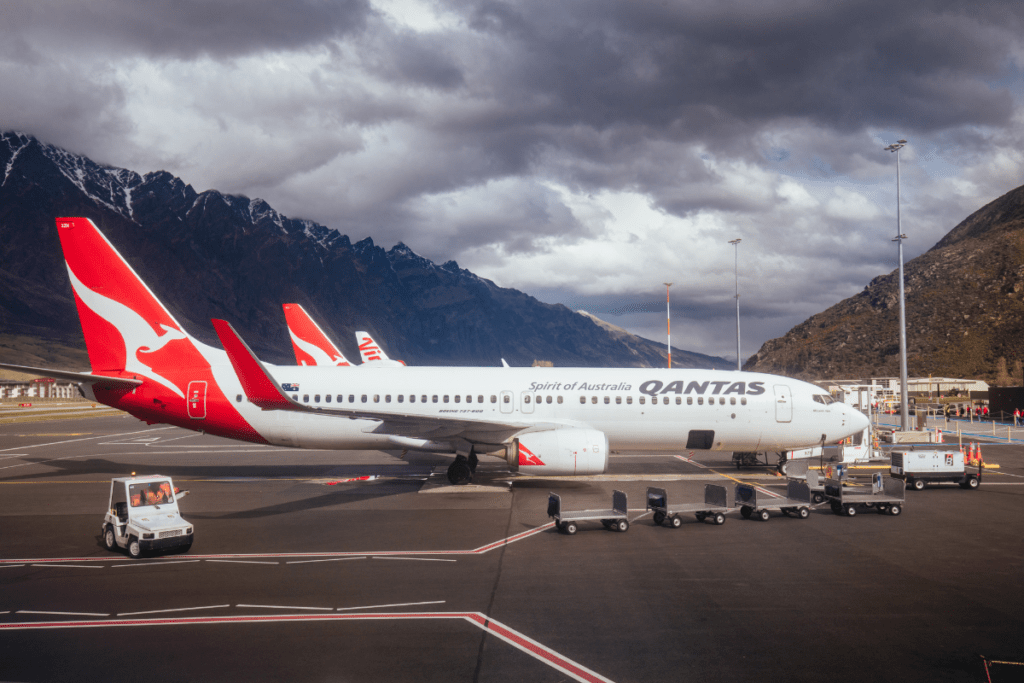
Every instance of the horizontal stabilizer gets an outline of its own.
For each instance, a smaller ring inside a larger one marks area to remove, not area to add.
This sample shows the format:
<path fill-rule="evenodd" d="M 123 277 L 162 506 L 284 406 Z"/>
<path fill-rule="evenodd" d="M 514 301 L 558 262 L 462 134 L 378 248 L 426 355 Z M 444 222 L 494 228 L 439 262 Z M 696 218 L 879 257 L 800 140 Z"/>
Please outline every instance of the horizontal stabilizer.
<path fill-rule="evenodd" d="M 304 410 L 303 406 L 292 401 L 287 397 L 265 368 L 229 323 L 223 320 L 213 319 L 212 323 L 246 395 L 250 402 L 265 410 Z"/>
<path fill-rule="evenodd" d="M 43 377 L 66 380 L 78 383 L 102 384 L 105 386 L 113 388 L 118 386 L 131 388 L 143 384 L 142 380 L 129 378 L 113 377 L 68 371 L 0 363 L 0 368 L 36 375 Z"/>

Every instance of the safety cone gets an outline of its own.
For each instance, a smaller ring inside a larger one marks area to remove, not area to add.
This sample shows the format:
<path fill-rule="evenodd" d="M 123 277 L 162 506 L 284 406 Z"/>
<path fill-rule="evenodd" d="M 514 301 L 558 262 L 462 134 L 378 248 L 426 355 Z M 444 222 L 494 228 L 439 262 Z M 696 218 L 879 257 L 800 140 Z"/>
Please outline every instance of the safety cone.
<path fill-rule="evenodd" d="M 980 444 L 980 442 L 977 446 L 976 451 L 976 458 L 977 462 L 979 465 L 983 465 L 984 463 L 981 451 Z"/>
<path fill-rule="evenodd" d="M 973 464 L 976 460 L 975 449 L 975 445 L 972 441 L 970 444 L 968 460 L 969 464 Z"/>

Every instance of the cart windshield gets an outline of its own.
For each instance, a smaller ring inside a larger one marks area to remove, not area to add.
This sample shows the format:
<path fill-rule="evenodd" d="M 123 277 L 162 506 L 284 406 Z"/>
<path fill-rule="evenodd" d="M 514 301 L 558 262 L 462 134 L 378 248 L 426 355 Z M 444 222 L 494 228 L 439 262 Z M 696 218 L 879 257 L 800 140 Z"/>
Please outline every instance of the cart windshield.
<path fill-rule="evenodd" d="M 129 484 L 129 499 L 132 507 L 147 506 L 174 503 L 173 491 L 169 481 L 158 481 L 154 482 Z"/>

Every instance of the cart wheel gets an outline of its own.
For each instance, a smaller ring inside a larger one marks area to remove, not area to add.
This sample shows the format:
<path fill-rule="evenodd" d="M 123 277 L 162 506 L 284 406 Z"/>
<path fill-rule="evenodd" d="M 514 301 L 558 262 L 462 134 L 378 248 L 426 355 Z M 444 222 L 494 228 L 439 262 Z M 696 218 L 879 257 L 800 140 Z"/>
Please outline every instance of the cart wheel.
<path fill-rule="evenodd" d="M 769 514 L 768 510 L 760 510 L 758 513 L 758 517 L 759 517 L 761 521 L 765 521 L 765 522 L 769 520 Z"/>
<path fill-rule="evenodd" d="M 624 519 L 619 519 L 615 524 L 614 528 L 621 532 L 628 532 L 629 524 L 628 520 Z"/>
<path fill-rule="evenodd" d="M 847 517 L 852 517 L 856 515 L 856 507 L 851 504 L 847 504 L 843 511 Z"/>
<path fill-rule="evenodd" d="M 893 516 L 898 516 L 901 512 L 901 506 L 898 504 L 892 504 L 889 508 L 889 514 Z"/>
<path fill-rule="evenodd" d="M 822 493 L 816 492 L 812 494 L 812 503 L 818 504 L 823 503 L 825 499 Z"/>
<path fill-rule="evenodd" d="M 888 510 L 888 506 L 885 504 L 879 504 L 877 507 L 877 512 L 880 514 L 884 514 L 889 511 Z"/>
<path fill-rule="evenodd" d="M 138 558 L 142 555 L 141 545 L 138 539 L 134 537 L 131 537 L 127 546 L 128 550 L 128 554 L 133 558 Z"/>
<path fill-rule="evenodd" d="M 975 475 L 970 475 L 967 479 L 966 484 L 966 488 L 971 489 L 977 489 L 980 484 L 979 478 Z"/>
<path fill-rule="evenodd" d="M 921 479 L 914 479 L 912 485 L 912 489 L 919 491 L 925 489 L 925 481 Z"/>
<path fill-rule="evenodd" d="M 681 518 L 677 515 L 675 515 L 670 518 L 670 523 L 673 528 L 678 528 L 681 526 L 682 522 Z"/>
<path fill-rule="evenodd" d="M 741 509 L 741 516 L 745 519 L 749 519 L 753 511 L 753 509 L 748 506 L 742 506 Z"/>
<path fill-rule="evenodd" d="M 787 461 L 780 461 L 777 466 L 778 471 L 780 475 L 785 476 L 787 475 L 788 463 Z"/>
<path fill-rule="evenodd" d="M 665 513 L 659 511 L 654 513 L 653 518 L 655 523 L 659 525 L 663 524 L 666 518 Z"/>
<path fill-rule="evenodd" d="M 806 507 L 800 507 L 798 510 L 798 515 L 801 519 L 805 519 L 809 517 L 809 509 Z"/>
<path fill-rule="evenodd" d="M 576 522 L 570 521 L 563 524 L 562 530 L 568 535 L 574 535 L 577 533 L 578 529 Z"/>
<path fill-rule="evenodd" d="M 116 541 L 113 529 L 109 526 L 107 526 L 104 531 L 103 537 L 104 545 L 106 549 L 111 551 L 117 548 Z"/>
<path fill-rule="evenodd" d="M 695 516 L 698 521 L 702 522 L 706 519 L 707 515 L 705 512 L 697 512 L 696 511 Z"/>
<path fill-rule="evenodd" d="M 716 525 L 721 525 L 725 523 L 725 515 L 722 513 L 716 513 L 714 517 L 714 521 Z"/>

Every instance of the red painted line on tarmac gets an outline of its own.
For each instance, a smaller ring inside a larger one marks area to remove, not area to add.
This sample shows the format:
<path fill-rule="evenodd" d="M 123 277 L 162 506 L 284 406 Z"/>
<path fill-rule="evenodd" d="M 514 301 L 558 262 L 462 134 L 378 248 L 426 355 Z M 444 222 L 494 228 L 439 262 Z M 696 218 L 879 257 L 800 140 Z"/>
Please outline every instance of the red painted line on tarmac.
<path fill-rule="evenodd" d="M 240 559 L 265 558 L 333 558 L 379 556 L 470 555 L 480 555 L 500 547 L 529 537 L 553 527 L 554 523 L 550 522 L 546 524 L 471 550 L 443 550 L 439 551 L 419 550 L 404 551 L 352 552 L 345 551 L 333 552 L 281 553 L 213 554 L 198 555 L 194 554 L 168 556 L 167 561 L 157 558 L 144 564 L 155 564 L 159 562 L 180 563 L 183 556 L 191 560 Z M 69 562 L 96 562 L 125 561 L 123 556 L 97 557 L 10 559 L 0 559 L 0 566 L 15 564 L 34 563 L 55 566 Z"/>
<path fill-rule="evenodd" d="M 403 613 L 316 614 L 190 617 L 135 619 L 102 619 L 92 620 L 0 623 L 0 631 L 155 626 L 181 626 L 219 624 L 346 621 L 456 619 L 464 620 L 490 633 L 520 650 L 579 681 L 587 683 L 612 683 L 608 679 L 565 657 L 519 632 L 478 612 L 407 612 Z"/>
<path fill-rule="evenodd" d="M 706 469 L 709 467 L 687 457 L 679 455 L 675 455 L 674 457 L 688 463 L 696 466 L 702 469 Z"/>

